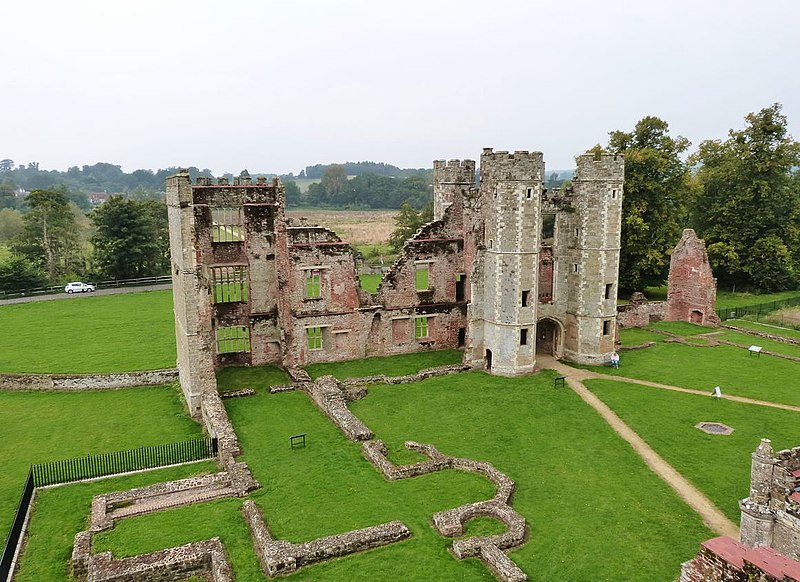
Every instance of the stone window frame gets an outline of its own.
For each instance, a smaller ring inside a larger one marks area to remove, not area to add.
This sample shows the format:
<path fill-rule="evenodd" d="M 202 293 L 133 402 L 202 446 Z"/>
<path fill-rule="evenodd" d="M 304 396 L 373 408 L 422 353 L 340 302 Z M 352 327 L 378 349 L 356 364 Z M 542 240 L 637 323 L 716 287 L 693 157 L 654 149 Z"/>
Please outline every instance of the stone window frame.
<path fill-rule="evenodd" d="M 617 188 L 612 188 L 611 193 L 611 198 L 616 200 L 619 192 L 619 189 Z"/>
<path fill-rule="evenodd" d="M 434 288 L 431 284 L 434 260 L 428 259 L 414 261 L 415 273 L 415 290 L 418 292 L 424 292 L 432 290 Z M 421 273 L 424 273 L 424 280 L 421 281 Z M 424 288 L 421 286 L 421 282 L 425 284 Z"/>
<path fill-rule="evenodd" d="M 323 299 L 324 283 L 325 271 L 329 268 L 324 265 L 309 265 L 300 267 L 303 272 L 303 301 L 313 301 Z"/>
<path fill-rule="evenodd" d="M 521 328 L 520 331 L 520 346 L 524 346 L 528 345 L 529 332 L 528 328 Z"/>
<path fill-rule="evenodd" d="M 305 326 L 306 336 L 306 344 L 308 349 L 312 351 L 320 351 L 324 349 L 323 329 L 328 326 L 319 325 L 317 326 Z"/>
<path fill-rule="evenodd" d="M 213 206 L 210 208 L 211 214 L 211 232 L 212 243 L 238 243 L 245 241 L 245 235 L 243 209 L 241 206 Z"/>
<path fill-rule="evenodd" d="M 607 300 L 612 298 L 613 288 L 613 283 L 606 283 L 605 286 L 604 298 Z"/>
<path fill-rule="evenodd" d="M 249 298 L 249 290 L 247 266 L 243 265 L 216 265 L 210 267 L 210 282 L 211 300 L 212 304 L 231 303 L 239 302 L 244 303 L 248 302 Z"/>
<path fill-rule="evenodd" d="M 417 340 L 426 340 L 430 339 L 430 326 L 432 317 L 429 315 L 421 315 L 419 316 L 414 316 L 414 338 Z"/>
<path fill-rule="evenodd" d="M 250 330 L 248 326 L 230 326 L 226 327 L 218 327 L 215 331 L 216 354 L 239 353 L 248 353 L 251 351 Z"/>
<path fill-rule="evenodd" d="M 607 336 L 611 335 L 612 321 L 611 319 L 606 319 L 602 321 L 602 334 L 603 336 Z"/>
<path fill-rule="evenodd" d="M 528 307 L 530 304 L 530 296 L 531 290 L 527 289 L 529 290 L 522 290 L 521 295 L 521 302 L 520 306 L 523 307 Z"/>

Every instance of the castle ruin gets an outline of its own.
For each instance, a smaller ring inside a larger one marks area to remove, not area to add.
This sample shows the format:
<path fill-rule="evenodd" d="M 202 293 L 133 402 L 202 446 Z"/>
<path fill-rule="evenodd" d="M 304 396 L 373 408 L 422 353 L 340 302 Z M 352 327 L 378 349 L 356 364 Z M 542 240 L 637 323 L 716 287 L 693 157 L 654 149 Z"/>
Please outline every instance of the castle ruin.
<path fill-rule="evenodd" d="M 193 185 L 187 171 L 168 178 L 167 187 L 178 361 L 181 384 L 193 415 L 201 414 L 201 395 L 216 388 L 214 370 L 222 366 L 275 364 L 290 368 L 316 363 L 448 348 L 464 348 L 464 363 L 495 374 L 518 375 L 533 372 L 538 352 L 592 364 L 607 362 L 614 346 L 624 164 L 620 154 L 579 155 L 571 189 L 547 190 L 542 186 L 545 170 L 542 152 L 484 150 L 480 159 L 480 184 L 476 186 L 474 160 L 434 161 L 434 219 L 408 240 L 396 262 L 386 271 L 375 295 L 360 289 L 356 257 L 350 246 L 327 228 L 299 223 L 284 216 L 284 189 L 279 180 L 240 178 L 234 180 L 201 178 Z"/>

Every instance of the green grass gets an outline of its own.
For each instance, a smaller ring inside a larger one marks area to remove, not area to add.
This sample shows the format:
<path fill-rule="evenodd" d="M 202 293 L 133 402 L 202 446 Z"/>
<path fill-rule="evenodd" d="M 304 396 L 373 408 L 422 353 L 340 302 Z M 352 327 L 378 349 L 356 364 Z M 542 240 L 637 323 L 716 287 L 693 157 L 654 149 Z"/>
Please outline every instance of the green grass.
<path fill-rule="evenodd" d="M 380 283 L 382 279 L 382 274 L 360 274 L 359 277 L 360 285 L 363 290 L 371 294 L 376 292 Z"/>
<path fill-rule="evenodd" d="M 748 496 L 750 469 L 749 457 L 763 438 L 770 438 L 776 451 L 796 445 L 800 440 L 800 426 L 797 413 L 783 410 L 716 399 L 712 397 L 673 392 L 644 386 L 607 380 L 591 380 L 585 384 L 608 405 L 651 446 L 682 474 L 709 497 L 736 524 L 739 520 L 738 500 Z M 727 436 L 707 434 L 693 427 L 701 421 L 717 421 L 734 428 L 734 432 Z"/>
<path fill-rule="evenodd" d="M 218 390 L 220 392 L 234 391 L 249 388 L 261 388 L 290 383 L 290 379 L 286 372 L 274 366 L 268 365 L 269 366 L 246 367 L 228 367 L 217 370 L 216 374 Z"/>
<path fill-rule="evenodd" d="M 670 333 L 674 335 L 683 336 L 689 336 L 708 333 L 715 331 L 715 328 L 708 327 L 686 322 L 674 321 L 663 321 L 659 322 L 653 323 L 645 329 L 662 331 Z"/>
<path fill-rule="evenodd" d="M 621 328 L 619 333 L 622 345 L 627 347 L 639 345 L 649 342 L 660 342 L 666 339 L 664 335 L 656 333 L 646 329 L 640 328 Z"/>
<path fill-rule="evenodd" d="M 98 481 L 74 484 L 56 488 L 38 490 L 35 497 L 34 510 L 29 527 L 26 550 L 22 558 L 19 571 L 15 577 L 15 582 L 60 582 L 68 579 L 68 566 L 75 534 L 87 528 L 92 496 L 111 491 L 119 491 L 151 484 L 216 471 L 214 462 L 208 461 Z M 151 531 L 148 535 L 159 536 L 159 531 Z M 124 526 L 124 522 L 117 527 Z"/>
<path fill-rule="evenodd" d="M 765 355 L 757 358 L 750 356 L 747 351 L 740 348 L 722 345 L 715 347 L 695 347 L 678 344 L 659 343 L 647 349 L 623 353 L 620 369 L 613 369 L 606 366 L 586 367 L 599 373 L 622 376 L 683 387 L 711 391 L 715 385 L 721 385 L 723 393 L 793 405 L 800 405 L 800 394 L 792 380 L 800 371 L 800 363 Z"/>
<path fill-rule="evenodd" d="M 341 380 L 353 377 L 361 377 L 375 375 L 399 376 L 412 374 L 427 368 L 459 363 L 462 361 L 463 354 L 460 350 L 449 349 L 391 356 L 380 356 L 341 362 L 314 364 L 305 368 L 314 379 L 326 375 L 332 375 Z"/>
<path fill-rule="evenodd" d="M 716 297 L 716 309 L 727 309 L 767 303 L 793 298 L 800 296 L 800 290 L 794 290 L 771 293 L 766 293 L 760 294 L 756 293 L 721 291 L 718 290 Z"/>
<path fill-rule="evenodd" d="M 174 367 L 176 350 L 171 290 L 162 290 L 116 295 L 73 297 L 67 300 L 45 301 L 0 306 L 0 326 L 6 339 L 0 354 L 0 373 L 28 372 L 51 373 L 82 373 L 142 370 Z"/>
<path fill-rule="evenodd" d="M 761 332 L 783 337 L 795 339 L 800 339 L 800 330 L 759 323 L 754 321 L 738 319 L 730 320 L 724 323 L 738 327 L 750 329 Z"/>
<path fill-rule="evenodd" d="M 757 345 L 762 347 L 766 350 L 777 353 L 800 358 L 800 345 L 785 343 L 749 335 L 731 330 L 726 330 L 714 337 L 716 338 L 733 342 L 744 346 Z"/>
<path fill-rule="evenodd" d="M 542 580 L 670 580 L 678 573 L 680 563 L 695 554 L 699 542 L 712 535 L 698 519 L 605 423 L 570 390 L 552 390 L 553 373 L 545 372 L 533 377 L 511 379 L 473 373 L 437 378 L 401 386 L 373 386 L 368 397 L 351 405 L 355 411 L 388 445 L 392 458 L 408 462 L 419 458 L 401 450 L 404 439 L 436 444 L 443 453 L 490 461 L 517 481 L 514 506 L 527 517 L 531 534 L 526 546 L 510 553 L 524 570 Z M 403 580 L 490 580 L 494 578 L 476 558 L 458 562 L 446 551 L 451 542 L 435 533 L 429 521 L 434 512 L 493 496 L 493 485 L 479 475 L 450 471 L 394 482 L 386 481 L 361 455 L 359 444 L 348 442 L 302 392 L 271 395 L 262 386 L 255 397 L 225 401 L 242 444 L 245 459 L 263 487 L 250 496 L 262 509 L 275 538 L 298 542 L 398 519 L 411 529 L 413 537 L 403 542 L 303 569 L 286 580 L 335 580 L 372 579 L 396 579 L 401 571 Z M 98 547 L 122 554 L 145 552 L 209 537 L 217 530 L 229 546 L 239 582 L 263 580 L 247 545 L 250 537 L 240 523 L 238 500 L 132 519 L 101 536 Z M 499 531 L 496 522 L 482 519 L 468 525 L 468 532 L 485 534 Z M 309 443 L 305 449 L 289 449 L 288 435 L 306 431 Z M 645 574 L 640 566 L 649 563 Z"/>
<path fill-rule="evenodd" d="M 14 515 L 28 469 L 29 464 L 68 459 L 84 455 L 123 450 L 199 437 L 202 429 L 185 413 L 182 396 L 176 388 L 168 386 L 105 391 L 65 393 L 49 392 L 0 392 L 0 456 L 3 460 L 3 467 L 0 471 L 0 539 L 4 539 Z"/>

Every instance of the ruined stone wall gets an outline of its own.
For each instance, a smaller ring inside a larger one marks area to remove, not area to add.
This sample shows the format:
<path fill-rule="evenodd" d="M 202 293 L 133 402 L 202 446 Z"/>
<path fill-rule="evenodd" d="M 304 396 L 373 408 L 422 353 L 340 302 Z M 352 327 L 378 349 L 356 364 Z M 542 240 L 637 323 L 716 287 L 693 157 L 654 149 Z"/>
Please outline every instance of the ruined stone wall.
<path fill-rule="evenodd" d="M 573 258 L 567 281 L 567 307 L 564 355 L 573 361 L 596 364 L 608 361 L 614 349 L 616 310 L 624 168 L 623 156 L 610 154 L 595 155 L 588 154 L 576 157 L 577 170 L 573 183 L 574 231 L 577 235 L 573 252 L 566 255 Z"/>
<path fill-rule="evenodd" d="M 179 378 L 178 371 L 174 369 L 98 374 L 77 374 L 73 375 L 51 374 L 0 374 L 0 390 L 72 391 L 87 390 L 100 390 L 161 385 L 175 381 Z"/>
<path fill-rule="evenodd" d="M 719 325 L 719 319 L 715 310 L 715 302 L 717 282 L 713 275 L 708 259 L 704 241 L 698 238 L 693 229 L 685 229 L 671 256 L 668 286 L 667 306 L 665 318 L 668 321 L 685 321 L 705 325 Z"/>
<path fill-rule="evenodd" d="M 463 191 L 468 189 L 475 183 L 475 162 L 471 160 L 433 160 L 433 184 L 434 220 L 441 220 L 446 209 L 450 207 L 457 198 L 463 196 Z"/>

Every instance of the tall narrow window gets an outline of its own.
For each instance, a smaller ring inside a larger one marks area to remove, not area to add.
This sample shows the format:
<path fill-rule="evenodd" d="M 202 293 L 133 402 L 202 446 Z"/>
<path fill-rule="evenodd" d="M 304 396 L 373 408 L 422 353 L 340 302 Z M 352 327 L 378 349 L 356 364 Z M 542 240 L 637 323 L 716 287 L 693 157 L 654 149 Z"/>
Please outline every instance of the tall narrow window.
<path fill-rule="evenodd" d="M 307 338 L 307 345 L 310 350 L 319 350 L 323 348 L 322 328 L 318 326 L 316 327 L 310 327 L 306 328 Z"/>
<path fill-rule="evenodd" d="M 305 288 L 305 299 L 316 299 L 321 298 L 321 269 L 306 269 Z"/>
<path fill-rule="evenodd" d="M 613 286 L 614 285 L 610 283 L 605 285 L 605 299 L 610 299 L 611 297 L 612 290 Z"/>
<path fill-rule="evenodd" d="M 527 199 L 531 199 L 532 198 L 533 188 L 527 188 L 526 191 L 526 197 Z"/>
<path fill-rule="evenodd" d="M 244 231 L 242 209 L 241 207 L 216 207 L 211 209 L 212 219 L 211 233 L 213 242 L 239 242 L 244 240 Z"/>
<path fill-rule="evenodd" d="M 249 327 L 239 326 L 229 327 L 217 328 L 216 333 L 217 354 L 250 352 L 250 336 Z"/>
<path fill-rule="evenodd" d="M 611 331 L 611 320 L 604 320 L 603 323 L 603 335 L 605 336 L 610 335 Z"/>
<path fill-rule="evenodd" d="M 617 189 L 612 189 L 612 199 L 616 199 L 617 197 L 618 192 Z"/>
<path fill-rule="evenodd" d="M 527 307 L 529 303 L 529 300 L 530 290 L 523 290 L 521 294 L 521 306 L 523 307 Z"/>
<path fill-rule="evenodd" d="M 230 266 L 228 267 L 215 267 L 211 269 L 211 277 L 212 303 L 248 302 L 248 288 L 246 267 L 240 266 Z"/>
<path fill-rule="evenodd" d="M 541 232 L 541 246 L 552 246 L 554 242 L 556 215 L 551 213 L 542 215 Z"/>
<path fill-rule="evenodd" d="M 415 289 L 418 291 L 424 291 L 429 289 L 430 277 L 430 263 L 416 263 L 415 282 Z"/>
<path fill-rule="evenodd" d="M 465 297 L 465 290 L 466 274 L 456 274 L 456 290 L 455 288 L 456 296 L 456 301 L 464 301 Z"/>
<path fill-rule="evenodd" d="M 425 316 L 420 317 L 415 317 L 415 338 L 420 339 L 429 338 L 429 318 Z"/>
<path fill-rule="evenodd" d="M 520 345 L 527 345 L 528 341 L 528 329 L 523 327 L 520 331 Z"/>

